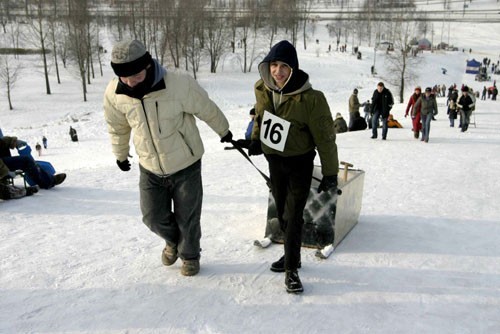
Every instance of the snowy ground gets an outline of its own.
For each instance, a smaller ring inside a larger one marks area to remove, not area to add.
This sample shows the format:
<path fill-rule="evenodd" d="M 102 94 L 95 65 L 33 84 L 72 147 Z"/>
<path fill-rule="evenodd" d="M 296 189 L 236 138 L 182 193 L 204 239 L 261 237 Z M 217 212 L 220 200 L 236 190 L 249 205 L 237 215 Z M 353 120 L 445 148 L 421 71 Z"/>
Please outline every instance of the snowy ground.
<path fill-rule="evenodd" d="M 268 192 L 262 177 L 235 151 L 224 151 L 218 137 L 199 121 L 206 148 L 203 164 L 204 196 L 201 273 L 194 277 L 181 277 L 179 263 L 169 268 L 162 266 L 160 258 L 163 243 L 142 224 L 138 200 L 138 164 L 134 157 L 131 171 L 123 174 L 114 163 L 104 123 L 101 104 L 104 87 L 113 74 L 107 66 L 104 75 L 89 86 L 89 102 L 82 102 L 78 79 L 66 72 L 61 86 L 52 81 L 53 95 L 45 95 L 41 73 L 25 70 L 13 93 L 14 111 L 8 111 L 3 98 L 0 113 L 0 126 L 5 134 L 16 135 L 33 145 L 46 134 L 50 146 L 39 159 L 51 162 L 57 170 L 69 174 L 63 185 L 20 200 L 0 201 L 0 333 L 233 333 L 237 332 L 354 333 L 498 333 L 500 329 L 500 245 L 500 208 L 495 204 L 500 193 L 500 101 L 478 101 L 475 125 L 466 134 L 449 127 L 443 99 L 438 100 L 440 108 L 428 145 L 413 139 L 410 120 L 403 117 L 405 105 L 397 104 L 393 113 L 405 128 L 389 130 L 388 141 L 371 140 L 368 130 L 338 135 L 339 158 L 366 172 L 362 211 L 357 225 L 327 260 L 316 259 L 313 249 L 303 248 L 301 276 L 306 291 L 301 295 L 288 295 L 284 288 L 284 275 L 269 271 L 269 264 L 283 254 L 281 244 L 264 250 L 253 247 L 253 240 L 264 236 Z M 355 86 L 360 90 L 360 100 L 369 99 L 379 78 L 369 76 L 374 49 L 360 48 L 366 57 L 360 62 L 351 54 L 329 54 L 299 49 L 300 66 L 310 74 L 313 86 L 324 91 L 334 114 L 340 112 L 347 118 L 347 99 Z M 499 28 L 472 26 L 459 31 L 454 44 L 473 48 L 473 53 L 424 53 L 420 85 L 466 83 L 479 90 L 483 85 L 464 72 L 466 59 L 490 57 L 495 63 L 500 55 Z M 254 97 L 252 89 L 257 73 L 242 74 L 228 62 L 219 74 L 200 73 L 200 81 L 227 116 L 236 137 L 242 137 Z M 68 132 L 70 125 L 77 129 L 81 142 L 70 143 Z M 256 157 L 254 163 L 267 171 L 263 157 Z M 377 62 L 382 69 L 383 55 L 377 54 Z M 447 76 L 441 74 L 440 67 L 448 68 Z"/>

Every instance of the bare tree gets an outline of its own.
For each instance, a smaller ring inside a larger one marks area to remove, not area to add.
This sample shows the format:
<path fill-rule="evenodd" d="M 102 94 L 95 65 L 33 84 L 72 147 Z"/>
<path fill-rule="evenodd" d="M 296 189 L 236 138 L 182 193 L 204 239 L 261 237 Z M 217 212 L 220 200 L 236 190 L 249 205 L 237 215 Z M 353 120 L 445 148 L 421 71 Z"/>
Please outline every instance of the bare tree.
<path fill-rule="evenodd" d="M 228 39 L 226 28 L 226 18 L 215 15 L 213 12 L 205 13 L 206 20 L 205 21 L 204 30 L 206 45 L 205 47 L 209 55 L 210 59 L 210 69 L 211 73 L 216 73 L 219 61 L 226 48 L 226 42 Z"/>
<path fill-rule="evenodd" d="M 327 24 L 328 31 L 330 36 L 335 37 L 336 41 L 336 51 L 340 50 L 339 49 L 340 40 L 341 36 L 343 23 L 340 16 L 339 19 L 334 21 L 331 23 Z"/>
<path fill-rule="evenodd" d="M 61 82 L 59 70 L 58 57 L 57 47 L 58 41 L 61 37 L 59 33 L 59 23 L 54 20 L 49 20 L 49 26 L 50 40 L 52 47 L 52 51 L 54 59 L 55 70 L 56 70 L 57 83 L 60 84 Z"/>
<path fill-rule="evenodd" d="M 32 21 L 30 25 L 31 34 L 34 39 L 29 39 L 34 45 L 40 49 L 43 64 L 46 92 L 47 96 L 51 94 L 51 89 L 49 79 L 49 73 L 47 56 L 48 50 L 46 46 L 46 42 L 48 35 L 47 22 L 44 17 L 43 8 L 44 10 L 44 4 L 43 0 L 36 0 L 36 9 L 35 14 L 31 17 Z M 26 1 L 26 10 L 28 10 L 28 4 Z"/>
<path fill-rule="evenodd" d="M 307 41 L 307 24 L 311 9 L 313 4 L 313 0 L 302 0 L 298 5 L 297 9 L 299 14 L 298 15 L 300 21 L 302 21 L 303 29 L 303 45 L 305 51 L 307 48 L 306 39 Z"/>
<path fill-rule="evenodd" d="M 18 59 L 18 53 L 20 42 L 20 41 L 24 36 L 22 32 L 21 33 L 20 25 L 16 22 L 12 22 L 12 23 L 8 25 L 8 32 L 7 32 L 11 39 L 12 43 L 12 47 L 14 50 L 14 57 Z"/>
<path fill-rule="evenodd" d="M 7 55 L 2 55 L 4 56 L 0 56 L 0 77 L 1 83 L 5 86 L 6 90 L 7 98 L 9 106 L 9 111 L 14 109 L 12 104 L 11 97 L 11 92 L 14 85 L 17 80 L 21 67 L 20 63 L 15 60 Z"/>
<path fill-rule="evenodd" d="M 386 81 L 399 88 L 399 97 L 400 103 L 404 103 L 404 92 L 407 83 L 417 79 L 417 69 L 419 60 L 416 56 L 412 56 L 410 42 L 416 31 L 417 24 L 412 20 L 406 20 L 402 16 L 397 24 L 397 28 L 395 31 L 394 47 L 395 51 L 387 54 L 386 59 L 389 65 L 388 68 L 389 77 L 385 78 Z M 408 13 L 404 16 L 412 15 L 412 13 Z"/>
<path fill-rule="evenodd" d="M 10 13 L 11 4 L 12 0 L 1 0 L 0 3 L 0 24 L 2 25 L 3 31 L 4 33 L 8 32 L 6 30 L 6 26 L 11 20 L 12 19 Z"/>
<path fill-rule="evenodd" d="M 68 20 L 67 24 L 68 28 L 68 50 L 76 64 L 82 85 L 83 100 L 87 102 L 87 88 L 86 81 L 87 63 L 89 51 L 88 44 L 88 27 L 89 16 L 87 4 L 87 0 L 68 0 L 71 4 L 71 8 L 68 15 Z"/>

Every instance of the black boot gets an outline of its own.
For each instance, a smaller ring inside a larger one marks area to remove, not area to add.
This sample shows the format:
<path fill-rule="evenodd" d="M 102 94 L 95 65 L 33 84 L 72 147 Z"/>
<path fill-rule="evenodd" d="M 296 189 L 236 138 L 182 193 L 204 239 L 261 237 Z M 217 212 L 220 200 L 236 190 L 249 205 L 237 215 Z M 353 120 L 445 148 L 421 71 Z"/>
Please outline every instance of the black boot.
<path fill-rule="evenodd" d="M 283 255 L 278 261 L 272 263 L 270 269 L 271 271 L 276 272 L 285 272 L 285 259 Z M 301 262 L 300 259 L 297 268 L 301 268 Z"/>
<path fill-rule="evenodd" d="M 289 293 L 302 293 L 304 290 L 298 274 L 298 271 L 294 270 L 290 271 L 286 271 L 285 281 L 286 291 Z"/>
<path fill-rule="evenodd" d="M 38 192 L 39 188 L 38 185 L 34 185 L 36 186 L 30 186 L 26 187 L 26 196 L 30 196 Z"/>

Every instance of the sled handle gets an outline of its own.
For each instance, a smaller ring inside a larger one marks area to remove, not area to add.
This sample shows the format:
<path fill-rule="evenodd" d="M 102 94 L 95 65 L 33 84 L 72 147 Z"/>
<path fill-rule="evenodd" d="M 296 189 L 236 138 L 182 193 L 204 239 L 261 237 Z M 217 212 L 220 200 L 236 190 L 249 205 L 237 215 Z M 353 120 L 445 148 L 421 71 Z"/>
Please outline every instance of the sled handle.
<path fill-rule="evenodd" d="M 347 181 L 348 175 L 348 169 L 349 167 L 353 167 L 353 164 L 347 162 L 341 161 L 340 164 L 344 165 L 343 180 L 345 182 Z"/>

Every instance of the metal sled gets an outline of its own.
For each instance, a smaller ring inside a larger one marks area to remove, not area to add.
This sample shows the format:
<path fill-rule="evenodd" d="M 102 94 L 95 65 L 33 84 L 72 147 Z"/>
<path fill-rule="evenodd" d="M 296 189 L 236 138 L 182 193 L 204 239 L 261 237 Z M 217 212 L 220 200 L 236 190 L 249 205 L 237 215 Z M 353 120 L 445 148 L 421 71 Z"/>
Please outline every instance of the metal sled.
<path fill-rule="evenodd" d="M 364 171 L 360 170 L 348 169 L 353 166 L 347 163 L 341 163 L 345 166 L 339 170 L 339 183 L 338 187 L 342 193 L 340 196 L 331 192 L 323 192 L 319 194 L 317 191 L 321 177 L 321 166 L 314 167 L 312 184 L 306 206 L 304 210 L 304 223 L 302 235 L 302 246 L 323 249 L 329 249 L 330 253 L 345 237 L 352 229 L 357 224 L 361 208 L 364 182 Z M 283 243 L 283 236 L 277 216 L 275 202 L 271 192 L 269 196 L 265 237 L 276 243 Z M 317 255 L 324 258 L 330 255 L 322 253 Z"/>

